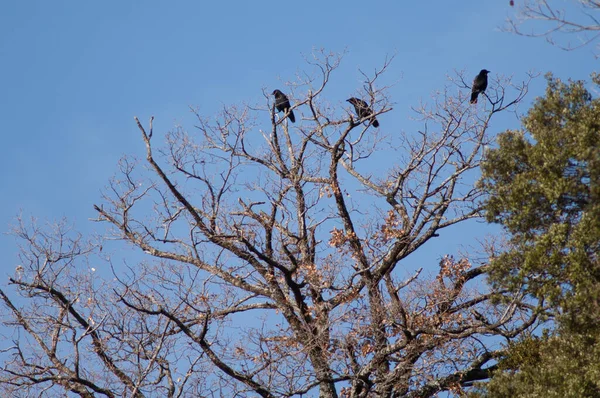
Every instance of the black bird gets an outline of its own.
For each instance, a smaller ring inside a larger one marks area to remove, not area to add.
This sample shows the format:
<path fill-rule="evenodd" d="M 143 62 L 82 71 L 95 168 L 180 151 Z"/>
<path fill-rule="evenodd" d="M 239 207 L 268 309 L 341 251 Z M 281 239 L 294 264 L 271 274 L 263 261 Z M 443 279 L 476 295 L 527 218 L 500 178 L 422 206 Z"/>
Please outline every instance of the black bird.
<path fill-rule="evenodd" d="M 282 111 L 289 114 L 288 116 L 291 122 L 295 124 L 295 117 L 293 111 L 290 110 L 291 106 L 288 97 L 284 93 L 277 89 L 275 89 L 272 93 L 275 97 L 275 106 L 278 112 Z"/>
<path fill-rule="evenodd" d="M 368 105 L 364 100 L 353 97 L 346 100 L 353 105 L 358 116 L 361 119 L 371 116 L 373 113 L 372 109 Z M 379 123 L 375 117 L 376 116 L 372 116 L 369 120 L 375 128 L 379 127 Z"/>
<path fill-rule="evenodd" d="M 478 95 L 486 90 L 488 83 L 487 73 L 491 72 L 485 69 L 482 69 L 479 74 L 475 77 L 473 82 L 470 103 L 472 104 L 477 103 L 477 99 Z"/>

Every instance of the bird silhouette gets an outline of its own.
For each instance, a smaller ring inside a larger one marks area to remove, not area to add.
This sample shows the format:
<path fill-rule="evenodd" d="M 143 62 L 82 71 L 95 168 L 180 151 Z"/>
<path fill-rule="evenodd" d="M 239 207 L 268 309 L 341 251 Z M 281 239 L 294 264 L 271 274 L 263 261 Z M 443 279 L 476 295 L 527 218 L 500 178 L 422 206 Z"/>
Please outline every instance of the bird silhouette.
<path fill-rule="evenodd" d="M 295 123 L 295 117 L 293 111 L 290 110 L 291 106 L 288 97 L 284 93 L 277 89 L 275 89 L 272 93 L 275 97 L 275 106 L 278 112 L 284 112 L 288 114 L 289 120 L 293 123 Z"/>
<path fill-rule="evenodd" d="M 370 116 L 369 120 L 372 125 L 376 128 L 379 127 L 379 123 L 375 117 L 376 116 L 371 116 L 374 112 L 372 110 L 364 100 L 353 97 L 346 100 L 354 106 L 357 115 L 361 120 Z"/>
<path fill-rule="evenodd" d="M 474 78 L 472 88 L 470 103 L 473 104 L 477 103 L 477 99 L 479 94 L 484 92 L 486 90 L 488 83 L 487 73 L 491 72 L 485 69 L 482 69 L 478 75 Z"/>

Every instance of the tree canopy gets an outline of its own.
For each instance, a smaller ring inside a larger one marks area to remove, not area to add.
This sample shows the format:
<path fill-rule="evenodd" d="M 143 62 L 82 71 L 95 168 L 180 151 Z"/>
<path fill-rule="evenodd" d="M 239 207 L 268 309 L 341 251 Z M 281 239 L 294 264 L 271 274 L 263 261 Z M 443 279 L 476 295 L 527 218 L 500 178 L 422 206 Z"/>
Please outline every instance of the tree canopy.
<path fill-rule="evenodd" d="M 83 396 L 211 396 L 432 397 L 441 391 L 461 391 L 475 381 L 489 378 L 503 349 L 497 340 L 511 341 L 538 323 L 536 308 L 523 300 L 522 292 L 484 286 L 489 266 L 485 262 L 446 255 L 427 268 L 405 269 L 405 259 L 440 236 L 440 232 L 481 215 L 484 192 L 474 178 L 490 141 L 489 124 L 498 114 L 510 112 L 527 92 L 527 82 L 516 84 L 505 78 L 493 79 L 477 107 L 469 104 L 470 87 L 460 75 L 434 98 L 434 103 L 415 109 L 423 128 L 414 132 L 386 126 L 385 115 L 392 110 L 381 78 L 387 63 L 355 91 L 371 108 L 368 117 L 380 120 L 380 128 L 356 118 L 355 110 L 334 107 L 325 90 L 341 59 L 337 55 L 321 53 L 302 81 L 285 90 L 297 123 L 276 112 L 268 89 L 262 107 L 225 107 L 217 117 L 197 116 L 196 128 L 189 132 L 179 127 L 167 133 L 164 146 L 154 144 L 162 136 L 137 120 L 146 159 L 124 158 L 101 203 L 95 206 L 98 222 L 110 226 L 96 244 L 68 231 L 63 225 L 51 230 L 23 222 L 15 231 L 23 241 L 21 264 L 11 281 L 17 301 L 2 291 L 6 321 L 16 330 L 0 375 L 5 395 L 66 391 Z M 126 260 L 108 257 L 113 273 L 106 279 L 92 272 L 114 239 L 124 242 L 141 256 Z"/>
<path fill-rule="evenodd" d="M 543 314 L 551 319 L 556 327 L 525 337 L 517 344 L 511 344 L 509 354 L 502 363 L 505 372 L 494 377 L 485 395 L 491 397 L 596 397 L 600 395 L 600 366 L 597 360 L 600 354 L 600 220 L 600 100 L 592 96 L 582 81 L 565 83 L 549 75 L 546 94 L 537 100 L 522 122 L 523 130 L 505 132 L 498 137 L 498 148 L 490 151 L 482 168 L 484 175 L 483 185 L 490 195 L 487 207 L 489 220 L 504 225 L 511 236 L 510 249 L 500 255 L 492 262 L 490 274 L 494 286 L 515 290 L 525 289 L 532 300 L 541 303 Z M 593 75 L 592 80 L 597 87 L 600 79 Z"/>

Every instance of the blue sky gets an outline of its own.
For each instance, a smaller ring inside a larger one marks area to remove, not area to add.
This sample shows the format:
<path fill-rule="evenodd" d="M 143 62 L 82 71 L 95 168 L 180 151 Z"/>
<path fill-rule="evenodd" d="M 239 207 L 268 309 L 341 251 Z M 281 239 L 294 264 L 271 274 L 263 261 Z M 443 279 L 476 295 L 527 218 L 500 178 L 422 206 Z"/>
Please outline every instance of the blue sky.
<path fill-rule="evenodd" d="M 296 72 L 308 68 L 302 57 L 317 48 L 347 53 L 332 85 L 330 102 L 340 105 L 362 85 L 359 70 L 371 71 L 382 64 L 386 56 L 397 54 L 385 80 L 397 83 L 390 91 L 395 111 L 380 118 L 387 129 L 402 129 L 410 114 L 410 106 L 427 99 L 432 91 L 443 87 L 446 74 L 463 69 L 470 78 L 483 68 L 523 80 L 527 71 L 552 72 L 562 78 L 586 79 L 598 64 L 590 47 L 567 53 L 540 40 L 521 37 L 499 31 L 504 19 L 514 11 L 506 0 L 446 2 L 354 1 L 250 2 L 152 1 L 31 1 L 3 2 L 0 6 L 0 129 L 2 133 L 0 172 L 0 233 L 8 230 L 18 212 L 50 220 L 68 217 L 78 230 L 89 231 L 95 226 L 86 220 L 95 216 L 92 204 L 101 202 L 99 193 L 116 170 L 117 160 L 126 154 L 141 154 L 143 147 L 132 116 L 138 116 L 144 121 L 154 114 L 156 133 L 163 133 L 177 124 L 192 129 L 190 106 L 198 106 L 202 114 L 211 115 L 225 104 L 261 103 L 263 89 L 282 88 L 282 81 L 293 79 Z M 11 273 L 16 264 L 14 238 L 0 234 L 0 248 L 3 255 L 2 274 Z M 532 84 L 528 102 L 543 93 L 545 82 L 541 77 Z"/>

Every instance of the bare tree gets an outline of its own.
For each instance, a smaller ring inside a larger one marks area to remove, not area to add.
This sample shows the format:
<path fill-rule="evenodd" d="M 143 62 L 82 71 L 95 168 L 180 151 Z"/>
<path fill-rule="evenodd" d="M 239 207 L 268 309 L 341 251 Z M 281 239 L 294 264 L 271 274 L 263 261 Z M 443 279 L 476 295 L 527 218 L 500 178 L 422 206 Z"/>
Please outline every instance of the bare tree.
<path fill-rule="evenodd" d="M 519 295 L 513 296 L 485 285 L 486 263 L 447 256 L 424 272 L 422 268 L 408 272 L 402 261 L 451 226 L 479 216 L 482 193 L 475 180 L 489 137 L 488 128 L 495 115 L 513 110 L 527 92 L 527 82 L 514 87 L 505 77 L 492 82 L 479 106 L 468 105 L 469 85 L 452 83 L 435 96 L 433 105 L 414 109 L 424 128 L 414 133 L 388 127 L 384 114 L 391 111 L 386 88 L 379 85 L 388 63 L 368 77 L 358 95 L 367 101 L 381 121 L 379 130 L 356 118 L 349 106 L 341 109 L 327 102 L 324 91 L 341 58 L 323 52 L 310 62 L 316 72 L 287 90 L 300 120 L 292 127 L 274 112 L 273 99 L 266 95 L 267 109 L 226 107 L 214 121 L 200 116 L 193 134 L 179 128 L 167 134 L 165 147 L 156 150 L 151 119 L 147 128 L 136 119 L 146 151 L 145 168 L 129 157 L 120 162 L 120 174 L 109 185 L 102 205 L 95 206 L 99 220 L 112 226 L 99 244 L 85 243 L 61 226 L 53 231 L 21 224 L 16 232 L 24 241 L 21 263 L 11 282 L 20 297 L 15 301 L 2 291 L 5 323 L 13 328 L 12 346 L 5 348 L 0 382 L 5 394 L 29 396 L 62 389 L 81 396 L 260 397 L 430 397 L 441 391 L 459 391 L 474 381 L 488 378 L 495 368 L 494 359 L 502 352 L 501 341 L 508 341 L 535 326 L 537 310 Z M 110 247 L 110 239 L 122 240 L 145 255 L 113 265 L 114 279 L 101 279 L 92 269 L 102 245 Z"/>
<path fill-rule="evenodd" d="M 547 0 L 526 0 L 519 6 L 517 14 L 514 18 L 508 20 L 508 30 L 521 35 L 533 37 L 545 37 L 548 42 L 566 50 L 572 50 L 584 46 L 597 40 L 600 35 L 600 2 L 592 0 L 574 0 L 569 2 L 574 4 L 574 9 L 568 12 L 555 3 L 558 2 Z M 524 30 L 527 22 L 532 25 L 532 29 Z M 576 37 L 576 42 L 570 41 L 568 37 Z M 560 34 L 568 34 L 563 36 Z"/>

